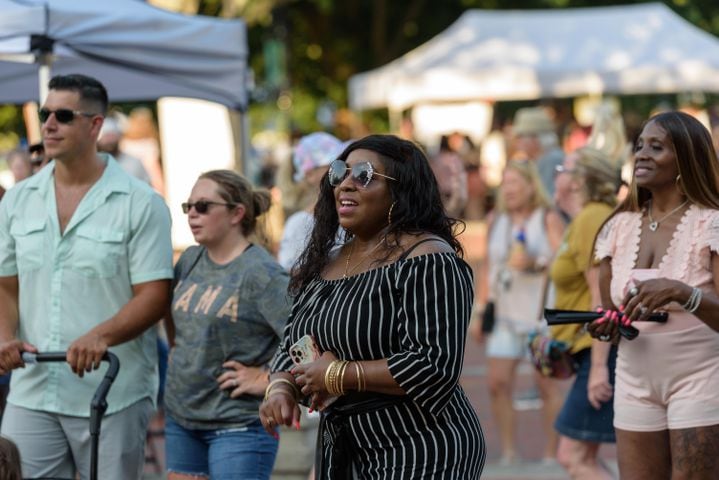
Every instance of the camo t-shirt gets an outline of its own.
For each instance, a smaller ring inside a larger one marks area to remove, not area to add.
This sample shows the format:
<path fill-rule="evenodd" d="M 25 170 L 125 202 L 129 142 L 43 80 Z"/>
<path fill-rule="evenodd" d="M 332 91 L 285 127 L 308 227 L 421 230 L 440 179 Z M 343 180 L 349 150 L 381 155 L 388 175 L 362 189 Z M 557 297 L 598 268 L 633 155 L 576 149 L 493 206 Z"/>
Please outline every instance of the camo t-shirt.
<path fill-rule="evenodd" d="M 246 395 L 233 399 L 229 397 L 229 390 L 220 390 L 216 379 L 225 370 L 221 365 L 228 360 L 234 360 L 249 366 L 263 366 L 271 359 L 278 345 L 291 308 L 291 301 L 287 293 L 288 275 L 267 251 L 258 246 L 253 245 L 227 265 L 216 264 L 208 256 L 205 247 L 193 246 L 184 252 L 175 266 L 175 286 L 173 291 L 172 312 L 175 328 L 175 345 L 170 353 L 165 396 L 166 410 L 176 422 L 188 429 L 218 429 L 243 427 L 257 420 L 261 397 Z"/>

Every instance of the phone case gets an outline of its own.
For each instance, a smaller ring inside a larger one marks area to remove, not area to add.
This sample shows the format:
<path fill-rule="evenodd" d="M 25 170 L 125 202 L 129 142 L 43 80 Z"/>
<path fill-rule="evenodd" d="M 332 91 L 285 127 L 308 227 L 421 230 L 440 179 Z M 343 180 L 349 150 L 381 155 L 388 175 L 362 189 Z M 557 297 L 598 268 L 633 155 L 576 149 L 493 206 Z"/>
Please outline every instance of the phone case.
<path fill-rule="evenodd" d="M 318 359 L 321 355 L 320 351 L 311 335 L 307 334 L 302 337 L 294 344 L 290 348 L 290 354 L 292 361 L 296 364 L 304 364 L 312 362 Z"/>

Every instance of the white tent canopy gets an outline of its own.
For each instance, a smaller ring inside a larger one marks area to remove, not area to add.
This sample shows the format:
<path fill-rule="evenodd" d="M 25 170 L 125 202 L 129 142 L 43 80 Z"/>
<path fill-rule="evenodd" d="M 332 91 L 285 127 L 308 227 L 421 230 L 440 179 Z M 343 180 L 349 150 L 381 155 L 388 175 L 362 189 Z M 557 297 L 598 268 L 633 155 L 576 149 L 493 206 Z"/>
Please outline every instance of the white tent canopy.
<path fill-rule="evenodd" d="M 182 15 L 166 11 L 136 0 L 0 0 L 0 103 L 21 103 L 38 99 L 40 88 L 38 77 L 41 64 L 48 63 L 53 74 L 83 73 L 97 78 L 107 87 L 113 101 L 153 100 L 163 96 L 189 97 L 213 101 L 241 111 L 247 107 L 246 79 L 248 54 L 245 24 L 241 21 Z"/>
<path fill-rule="evenodd" d="M 719 92 L 719 39 L 693 26 L 663 4 L 650 3 L 624 6 L 570 9 L 534 10 L 469 10 L 447 29 L 423 45 L 387 65 L 352 77 L 349 83 L 350 107 L 358 110 L 384 107 L 401 110 L 419 103 L 477 100 L 526 100 L 554 97 L 570 97 L 591 94 L 638 94 L 689 91 Z"/>

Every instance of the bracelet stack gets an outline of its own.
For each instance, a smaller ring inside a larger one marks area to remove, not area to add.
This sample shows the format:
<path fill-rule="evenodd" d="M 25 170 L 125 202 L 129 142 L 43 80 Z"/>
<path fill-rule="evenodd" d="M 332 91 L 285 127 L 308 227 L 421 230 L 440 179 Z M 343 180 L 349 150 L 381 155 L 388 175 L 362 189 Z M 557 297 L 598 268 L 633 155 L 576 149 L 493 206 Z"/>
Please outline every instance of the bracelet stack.
<path fill-rule="evenodd" d="M 290 395 L 295 401 L 299 396 L 299 390 L 297 386 L 291 381 L 287 379 L 283 378 L 276 378 L 270 382 L 266 388 L 265 393 L 264 400 L 266 401 L 272 395 L 277 393 L 281 393 L 286 395 Z M 292 391 L 285 389 L 281 389 L 273 388 L 282 383 L 289 385 L 292 389 Z"/>
<path fill-rule="evenodd" d="M 357 392 L 363 392 L 366 388 L 366 380 L 363 366 L 362 366 L 360 361 L 354 361 L 355 365 L 357 380 Z"/>
<path fill-rule="evenodd" d="M 325 388 L 330 395 L 335 396 L 345 395 L 344 386 L 344 376 L 346 369 L 350 362 L 342 360 L 336 360 L 331 362 L 325 373 Z"/>
<path fill-rule="evenodd" d="M 694 313 L 698 308 L 701 302 L 703 293 L 700 288 L 694 287 L 688 301 L 681 307 L 690 313 Z"/>

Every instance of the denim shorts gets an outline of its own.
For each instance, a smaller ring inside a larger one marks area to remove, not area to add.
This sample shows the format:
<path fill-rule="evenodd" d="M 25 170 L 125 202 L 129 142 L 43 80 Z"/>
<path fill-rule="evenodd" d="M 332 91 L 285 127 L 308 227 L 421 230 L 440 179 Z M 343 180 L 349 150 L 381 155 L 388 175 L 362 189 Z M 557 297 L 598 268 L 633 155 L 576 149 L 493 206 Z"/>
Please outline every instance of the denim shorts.
<path fill-rule="evenodd" d="M 241 479 L 256 480 L 270 479 L 278 447 L 278 441 L 265 431 L 259 420 L 245 427 L 215 430 L 200 430 L 186 429 L 175 422 L 170 416 L 165 416 L 166 462 L 168 471 L 189 475 L 199 475 L 219 480 Z"/>
<path fill-rule="evenodd" d="M 487 341 L 486 354 L 488 358 L 517 359 L 521 359 L 528 358 L 529 353 L 528 344 L 528 333 L 517 332 L 509 326 L 500 321 L 489 336 Z"/>
<path fill-rule="evenodd" d="M 601 403 L 601 407 L 598 411 L 589 403 L 587 391 L 588 380 L 591 363 L 591 348 L 586 348 L 575 355 L 578 367 L 574 382 L 568 394 L 562 409 L 555 422 L 555 429 L 562 435 L 577 440 L 598 443 L 615 443 L 615 433 L 613 425 L 613 397 L 605 403 Z M 609 378 L 610 382 L 614 387 L 615 379 L 615 371 L 617 351 L 616 347 L 612 347 L 608 358 Z"/>

